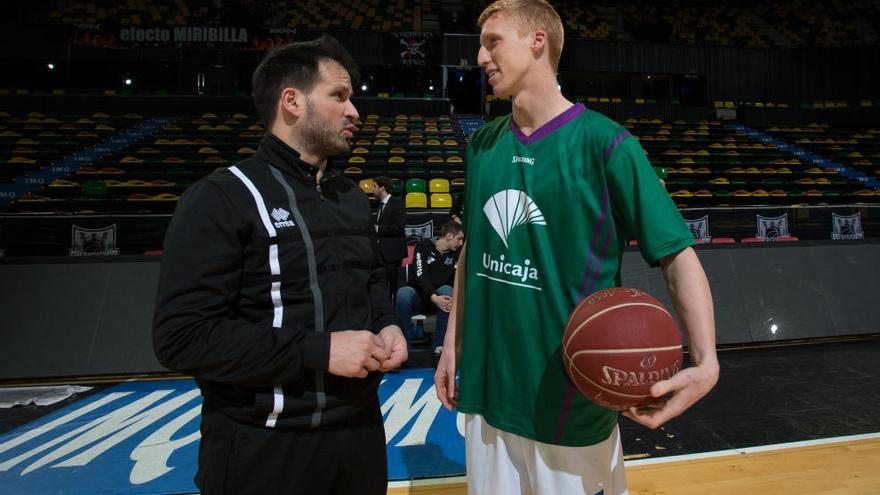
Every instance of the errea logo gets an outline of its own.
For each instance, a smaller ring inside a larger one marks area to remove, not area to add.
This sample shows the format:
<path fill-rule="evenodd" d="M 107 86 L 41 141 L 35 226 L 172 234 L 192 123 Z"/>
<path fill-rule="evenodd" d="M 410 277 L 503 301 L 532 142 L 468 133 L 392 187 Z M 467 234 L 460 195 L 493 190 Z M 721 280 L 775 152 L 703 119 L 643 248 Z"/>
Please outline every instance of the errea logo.
<path fill-rule="evenodd" d="M 288 220 L 290 213 L 282 208 L 274 208 L 271 213 L 272 218 L 275 220 L 274 225 L 277 228 L 291 227 L 295 227 L 295 222 Z"/>

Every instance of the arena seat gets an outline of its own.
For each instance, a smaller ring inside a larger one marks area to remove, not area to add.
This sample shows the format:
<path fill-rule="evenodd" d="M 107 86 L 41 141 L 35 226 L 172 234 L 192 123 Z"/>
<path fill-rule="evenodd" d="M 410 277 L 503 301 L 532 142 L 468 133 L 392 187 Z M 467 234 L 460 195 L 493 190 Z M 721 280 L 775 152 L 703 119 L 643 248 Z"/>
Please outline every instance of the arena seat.
<path fill-rule="evenodd" d="M 423 192 L 410 192 L 406 194 L 405 203 L 406 208 L 427 208 L 428 202 L 427 195 Z"/>

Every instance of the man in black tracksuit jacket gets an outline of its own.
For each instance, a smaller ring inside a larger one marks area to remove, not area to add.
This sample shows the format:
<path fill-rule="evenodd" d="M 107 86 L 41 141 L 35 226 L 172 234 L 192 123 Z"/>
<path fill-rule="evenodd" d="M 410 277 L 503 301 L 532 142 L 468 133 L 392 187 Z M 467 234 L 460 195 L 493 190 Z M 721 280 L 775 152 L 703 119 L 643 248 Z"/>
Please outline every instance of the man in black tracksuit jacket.
<path fill-rule="evenodd" d="M 154 324 L 154 347 L 160 362 L 168 368 L 195 376 L 203 396 L 199 469 L 195 481 L 202 493 L 312 493 L 321 494 L 354 493 L 385 494 L 387 485 L 384 432 L 377 391 L 383 372 L 398 366 L 406 359 L 406 346 L 387 294 L 383 263 L 379 260 L 368 198 L 356 185 L 326 165 L 326 157 L 346 149 L 357 113 L 351 103 L 350 58 L 332 38 L 323 37 L 315 42 L 292 44 L 267 56 L 254 77 L 255 99 L 269 130 L 252 158 L 198 181 L 182 196 L 166 235 Z M 292 64 L 305 65 L 312 56 L 313 83 L 282 79 Z"/>

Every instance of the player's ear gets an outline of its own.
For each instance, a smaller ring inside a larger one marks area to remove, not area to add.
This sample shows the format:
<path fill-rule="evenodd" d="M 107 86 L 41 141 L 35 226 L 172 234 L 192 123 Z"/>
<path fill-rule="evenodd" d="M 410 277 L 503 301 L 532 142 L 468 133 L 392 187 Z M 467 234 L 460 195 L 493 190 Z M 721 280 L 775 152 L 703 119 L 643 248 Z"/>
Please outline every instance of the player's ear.
<path fill-rule="evenodd" d="M 302 117 L 305 110 L 305 94 L 301 91 L 292 87 L 285 87 L 281 92 L 279 103 L 279 111 L 286 120 L 288 120 L 292 117 L 295 121 Z"/>
<path fill-rule="evenodd" d="M 540 55 L 542 50 L 544 50 L 547 44 L 547 33 L 542 30 L 538 30 L 533 32 L 531 43 L 531 48 L 536 58 Z"/>

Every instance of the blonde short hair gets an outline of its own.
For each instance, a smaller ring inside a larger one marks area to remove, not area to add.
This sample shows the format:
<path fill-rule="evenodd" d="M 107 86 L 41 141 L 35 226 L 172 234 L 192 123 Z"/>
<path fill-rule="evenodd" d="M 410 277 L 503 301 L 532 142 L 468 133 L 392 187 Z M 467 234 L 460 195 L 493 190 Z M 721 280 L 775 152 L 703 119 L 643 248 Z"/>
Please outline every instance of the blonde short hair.
<path fill-rule="evenodd" d="M 546 31 L 548 38 L 548 50 L 550 62 L 553 70 L 557 72 L 564 41 L 564 31 L 561 19 L 554 7 L 544 0 L 497 0 L 485 8 L 479 17 L 478 22 L 480 28 L 491 17 L 500 13 L 509 14 L 516 24 L 519 36 L 538 30 Z"/>

